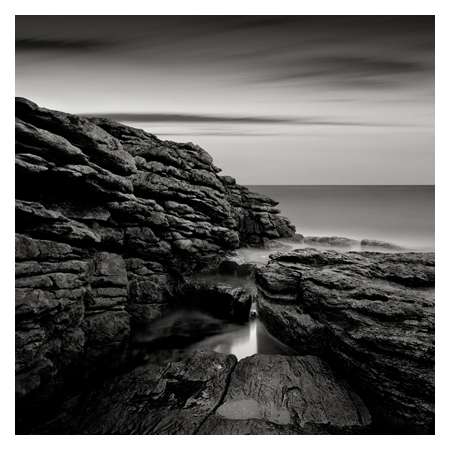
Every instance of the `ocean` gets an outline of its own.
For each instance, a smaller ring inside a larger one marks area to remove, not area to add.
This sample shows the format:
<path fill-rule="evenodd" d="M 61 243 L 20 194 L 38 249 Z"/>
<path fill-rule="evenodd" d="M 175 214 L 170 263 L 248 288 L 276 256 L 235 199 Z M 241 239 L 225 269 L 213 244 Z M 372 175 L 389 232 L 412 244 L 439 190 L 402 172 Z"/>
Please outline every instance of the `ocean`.
<path fill-rule="evenodd" d="M 434 186 L 275 186 L 259 186 L 247 186 L 251 190 L 268 196 L 278 201 L 282 215 L 287 216 L 297 228 L 297 232 L 307 236 L 341 236 L 360 240 L 365 238 L 385 241 L 411 249 L 421 251 L 434 251 L 434 219 L 435 215 L 434 198 Z"/>

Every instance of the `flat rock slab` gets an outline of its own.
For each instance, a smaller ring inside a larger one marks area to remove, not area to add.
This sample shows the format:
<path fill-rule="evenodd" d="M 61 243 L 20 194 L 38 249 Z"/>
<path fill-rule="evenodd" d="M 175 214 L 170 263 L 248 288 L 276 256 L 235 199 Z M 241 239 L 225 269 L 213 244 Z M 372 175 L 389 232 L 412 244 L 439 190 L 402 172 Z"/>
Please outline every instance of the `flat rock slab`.
<path fill-rule="evenodd" d="M 241 360 L 233 372 L 227 394 L 223 402 L 199 429 L 198 434 L 316 434 L 339 433 L 356 433 L 366 431 L 371 422 L 370 414 L 361 400 L 343 381 L 338 379 L 325 362 L 314 356 L 298 356 L 264 355 L 259 354 Z"/>

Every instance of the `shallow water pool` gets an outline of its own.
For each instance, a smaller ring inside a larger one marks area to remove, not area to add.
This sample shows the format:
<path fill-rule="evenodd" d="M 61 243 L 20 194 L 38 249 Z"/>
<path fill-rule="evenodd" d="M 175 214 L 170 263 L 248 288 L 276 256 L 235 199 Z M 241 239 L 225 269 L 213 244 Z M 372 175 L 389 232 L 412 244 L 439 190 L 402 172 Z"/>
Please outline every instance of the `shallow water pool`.
<path fill-rule="evenodd" d="M 168 314 L 153 323 L 147 328 L 143 328 L 137 332 L 134 339 L 141 352 L 153 352 L 159 350 L 212 350 L 220 353 L 233 354 L 239 359 L 259 353 L 266 354 L 294 354 L 291 349 L 279 341 L 268 332 L 262 322 L 257 318 L 251 318 L 248 322 L 240 324 L 232 323 L 218 319 L 204 312 L 196 310 L 179 309 Z"/>

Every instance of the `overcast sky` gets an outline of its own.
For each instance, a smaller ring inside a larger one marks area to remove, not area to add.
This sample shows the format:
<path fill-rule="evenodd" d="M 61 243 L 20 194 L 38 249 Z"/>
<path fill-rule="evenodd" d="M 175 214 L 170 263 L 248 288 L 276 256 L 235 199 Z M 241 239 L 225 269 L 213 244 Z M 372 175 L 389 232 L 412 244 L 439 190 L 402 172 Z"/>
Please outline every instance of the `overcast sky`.
<path fill-rule="evenodd" d="M 27 97 L 43 106 L 68 112 L 107 116 L 149 131 L 164 139 L 196 142 L 207 150 L 226 174 L 234 175 L 242 184 L 434 184 L 434 18 L 411 16 L 382 17 L 378 16 L 219 16 L 214 17 L 200 16 L 111 16 L 33 17 L 17 16 L 16 21 L 16 95 Z"/>

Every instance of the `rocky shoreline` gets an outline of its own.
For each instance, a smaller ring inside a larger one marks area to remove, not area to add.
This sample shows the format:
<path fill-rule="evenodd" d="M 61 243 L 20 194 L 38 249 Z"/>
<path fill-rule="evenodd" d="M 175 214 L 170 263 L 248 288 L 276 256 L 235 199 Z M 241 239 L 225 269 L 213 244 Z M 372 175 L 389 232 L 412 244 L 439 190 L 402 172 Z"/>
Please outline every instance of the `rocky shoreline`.
<path fill-rule="evenodd" d="M 353 252 L 343 253 L 305 249 L 272 256 L 271 261 L 257 270 L 259 313 L 270 332 L 297 350 L 299 354 L 312 354 L 319 355 L 332 363 L 351 383 L 381 422 L 407 430 L 430 431 L 434 425 L 434 253 L 405 253 L 391 254 L 367 252 Z"/>
<path fill-rule="evenodd" d="M 360 243 L 361 248 L 375 248 L 389 253 L 280 248 L 277 239 L 321 247 L 333 245 L 349 250 L 355 244 L 352 240 L 295 236 L 295 227 L 279 213 L 275 201 L 237 184 L 233 178 L 220 175 L 210 156 L 199 146 L 158 140 L 154 135 L 104 119 L 87 118 L 41 108 L 27 99 L 16 98 L 16 424 L 18 433 L 169 434 L 300 434 L 394 432 L 433 433 L 434 421 L 434 254 L 413 253 L 371 239 Z M 261 320 L 273 335 L 295 350 L 296 355 L 255 355 L 237 361 L 235 356 L 208 351 L 180 351 L 178 356 L 157 350 L 141 361 L 135 335 L 162 317 L 176 305 L 205 311 L 224 321 L 245 323 L 255 302 Z M 230 256 L 241 247 L 272 247 L 270 262 L 256 265 Z M 218 273 L 238 278 L 238 284 L 214 280 Z"/>

